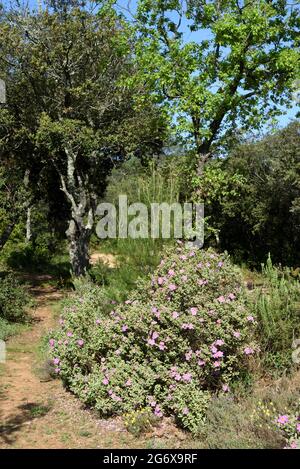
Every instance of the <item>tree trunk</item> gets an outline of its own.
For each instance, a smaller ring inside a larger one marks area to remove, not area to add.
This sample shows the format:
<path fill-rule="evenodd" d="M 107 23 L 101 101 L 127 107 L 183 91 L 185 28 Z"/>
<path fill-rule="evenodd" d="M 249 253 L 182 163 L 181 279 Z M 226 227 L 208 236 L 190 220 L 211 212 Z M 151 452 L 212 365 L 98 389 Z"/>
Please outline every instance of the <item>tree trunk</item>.
<path fill-rule="evenodd" d="M 91 233 L 91 229 L 88 228 L 87 229 L 82 220 L 78 220 L 78 216 L 76 220 L 72 219 L 70 220 L 68 229 L 66 232 L 69 244 L 69 253 L 73 274 L 77 277 L 84 276 L 89 268 L 89 244 Z"/>
<path fill-rule="evenodd" d="M 61 189 L 65 194 L 71 205 L 71 217 L 69 221 L 69 226 L 66 232 L 69 245 L 69 255 L 73 273 L 75 277 L 85 276 L 89 267 L 89 244 L 94 221 L 94 209 L 93 198 L 88 189 L 88 185 L 84 183 L 83 178 L 75 172 L 75 165 L 77 157 L 77 153 L 67 146 L 65 152 L 67 159 L 67 174 L 66 176 L 57 168 L 61 181 Z"/>
<path fill-rule="evenodd" d="M 26 227 L 26 242 L 27 244 L 30 243 L 32 237 L 31 224 L 31 211 L 32 209 L 30 205 L 28 208 L 27 206 L 27 210 Z"/>
<path fill-rule="evenodd" d="M 200 178 L 203 174 L 204 168 L 211 155 L 210 154 L 206 149 L 201 149 L 197 154 L 197 174 Z"/>

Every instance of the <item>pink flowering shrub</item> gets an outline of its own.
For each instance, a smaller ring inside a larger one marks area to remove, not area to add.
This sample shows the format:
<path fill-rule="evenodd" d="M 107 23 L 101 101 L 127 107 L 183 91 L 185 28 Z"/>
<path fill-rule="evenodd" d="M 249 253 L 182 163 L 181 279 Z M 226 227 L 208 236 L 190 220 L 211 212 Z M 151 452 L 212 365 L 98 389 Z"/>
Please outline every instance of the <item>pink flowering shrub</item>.
<path fill-rule="evenodd" d="M 205 420 L 205 411 L 213 392 L 229 392 L 231 384 L 248 365 L 258 348 L 253 340 L 256 322 L 253 312 L 248 309 L 238 270 L 230 262 L 225 254 L 220 255 L 210 250 L 191 250 L 182 245 L 167 251 L 163 260 L 150 279 L 139 281 L 136 290 L 124 304 L 108 305 L 101 288 L 91 287 L 83 294 L 79 291 L 65 310 L 60 322 L 60 329 L 49 337 L 50 350 L 56 371 L 67 385 L 81 400 L 97 409 L 104 416 L 129 412 L 149 405 L 156 416 L 173 415 L 181 425 L 195 432 Z"/>

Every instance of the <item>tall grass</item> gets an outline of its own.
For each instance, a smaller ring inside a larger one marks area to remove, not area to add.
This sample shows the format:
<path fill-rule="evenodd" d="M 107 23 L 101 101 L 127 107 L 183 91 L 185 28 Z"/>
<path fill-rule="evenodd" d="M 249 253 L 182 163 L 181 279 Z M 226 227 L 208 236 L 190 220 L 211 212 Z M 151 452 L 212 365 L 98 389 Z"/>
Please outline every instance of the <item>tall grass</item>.
<path fill-rule="evenodd" d="M 115 254 L 118 260 L 118 267 L 110 268 L 100 263 L 91 269 L 90 274 L 95 281 L 105 287 L 110 297 L 120 300 L 124 299 L 129 291 L 135 287 L 137 278 L 149 274 L 158 264 L 164 246 L 174 240 L 165 240 L 160 237 L 156 239 L 149 237 L 145 239 L 118 238 L 99 241 L 96 237 L 93 241 L 92 248 Z M 113 172 L 108 185 L 105 200 L 118 206 L 118 198 L 120 194 L 126 194 L 128 198 L 128 205 L 137 202 L 145 204 L 150 215 L 150 204 L 154 202 L 159 203 L 166 202 L 170 204 L 179 201 L 180 187 L 180 173 L 174 159 L 170 158 L 161 163 L 152 161 L 147 167 L 143 167 L 138 159 L 132 159 Z M 171 221 L 171 235 L 172 233 L 172 219 Z"/>

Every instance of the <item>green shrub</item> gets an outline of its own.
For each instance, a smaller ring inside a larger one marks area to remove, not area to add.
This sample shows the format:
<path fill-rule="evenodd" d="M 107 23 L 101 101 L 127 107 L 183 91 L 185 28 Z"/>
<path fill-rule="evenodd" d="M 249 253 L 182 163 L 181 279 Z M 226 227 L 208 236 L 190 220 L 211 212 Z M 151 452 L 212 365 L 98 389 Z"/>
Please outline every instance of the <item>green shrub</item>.
<path fill-rule="evenodd" d="M 16 278 L 11 274 L 4 278 L 0 278 L 0 317 L 6 321 L 15 322 L 23 322 L 26 318 L 26 309 L 29 303 L 30 299 L 29 295 L 24 286 L 22 286 Z"/>
<path fill-rule="evenodd" d="M 12 323 L 0 317 L 0 340 L 6 340 L 10 337 L 18 333 L 23 329 L 24 325 L 19 323 Z"/>
<path fill-rule="evenodd" d="M 259 325 L 258 330 L 263 360 L 266 366 L 272 369 L 282 370 L 291 368 L 292 364 L 292 346 L 293 338 L 300 338 L 300 286 L 299 282 L 291 277 L 288 269 L 282 270 L 273 266 L 269 255 L 266 265 L 261 267 L 264 278 L 264 282 L 261 288 L 255 304 L 255 309 Z"/>
<path fill-rule="evenodd" d="M 176 248 L 169 249 L 151 279 L 140 280 L 137 288 L 124 303 L 116 305 L 112 312 L 101 289 L 85 286 L 86 291 L 80 291 L 66 308 L 61 319 L 61 328 L 49 337 L 51 356 L 56 367 L 56 371 L 73 392 L 85 403 L 94 407 L 104 416 L 123 413 L 150 406 L 156 416 L 174 415 L 180 424 L 194 432 L 199 428 L 205 419 L 205 413 L 211 394 L 216 391 L 227 392 L 229 386 L 247 366 L 257 348 L 252 338 L 255 326 L 254 317 L 247 312 L 246 300 L 238 270 L 232 266 L 227 255 L 219 255 L 210 250 L 200 250 L 192 251 L 180 243 Z"/>

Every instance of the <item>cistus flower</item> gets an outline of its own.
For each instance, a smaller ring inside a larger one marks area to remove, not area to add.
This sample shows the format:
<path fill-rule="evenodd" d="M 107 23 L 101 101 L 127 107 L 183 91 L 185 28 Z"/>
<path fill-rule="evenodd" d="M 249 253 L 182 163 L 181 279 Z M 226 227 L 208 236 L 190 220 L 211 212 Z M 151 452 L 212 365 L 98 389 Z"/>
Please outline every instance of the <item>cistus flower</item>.
<path fill-rule="evenodd" d="M 244 350 L 244 354 L 246 355 L 250 355 L 254 354 L 254 349 L 250 347 L 246 347 Z"/>
<path fill-rule="evenodd" d="M 217 299 L 218 302 L 221 303 L 225 303 L 226 300 L 224 296 L 219 296 Z"/>
<path fill-rule="evenodd" d="M 286 415 L 280 415 L 277 420 L 277 423 L 281 425 L 284 425 L 288 423 L 289 421 L 289 417 Z"/>

